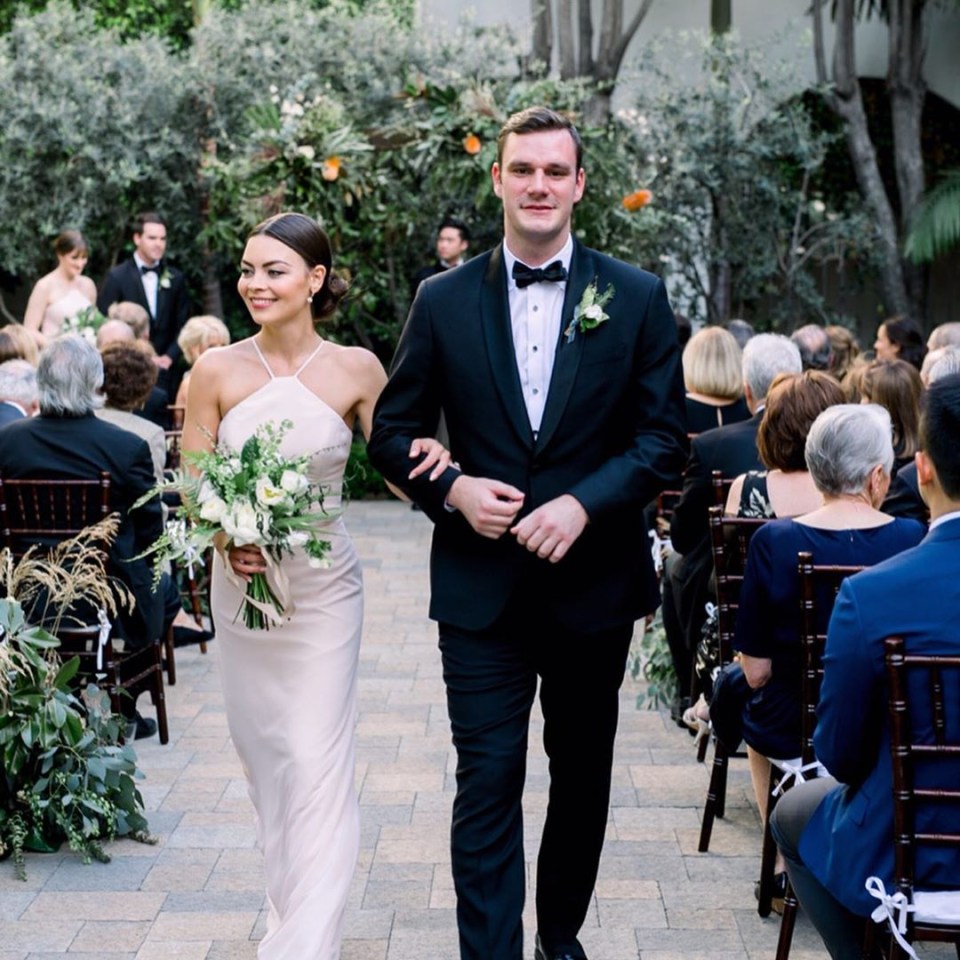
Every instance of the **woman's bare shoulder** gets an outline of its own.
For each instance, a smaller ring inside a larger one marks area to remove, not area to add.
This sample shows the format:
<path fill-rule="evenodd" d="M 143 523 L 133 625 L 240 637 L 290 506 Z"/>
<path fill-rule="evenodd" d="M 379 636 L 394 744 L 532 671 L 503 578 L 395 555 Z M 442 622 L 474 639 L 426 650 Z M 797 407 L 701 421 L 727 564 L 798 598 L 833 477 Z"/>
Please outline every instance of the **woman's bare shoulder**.
<path fill-rule="evenodd" d="M 364 347 L 339 345 L 328 341 L 328 347 L 332 359 L 347 373 L 353 376 L 363 378 L 375 376 L 383 377 L 383 365 L 374 353 Z"/>

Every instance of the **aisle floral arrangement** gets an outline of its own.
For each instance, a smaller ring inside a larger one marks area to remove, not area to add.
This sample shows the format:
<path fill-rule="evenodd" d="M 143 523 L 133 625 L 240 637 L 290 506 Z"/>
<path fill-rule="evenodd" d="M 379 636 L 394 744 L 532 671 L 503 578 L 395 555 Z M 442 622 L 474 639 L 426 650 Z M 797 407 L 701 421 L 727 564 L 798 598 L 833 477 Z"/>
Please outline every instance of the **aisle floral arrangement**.
<path fill-rule="evenodd" d="M 330 540 L 320 536 L 319 530 L 337 514 L 324 510 L 324 489 L 306 476 L 311 455 L 287 458 L 279 451 L 284 436 L 294 423 L 285 419 L 277 426 L 272 420 L 261 425 L 239 452 L 220 442 L 210 451 L 187 452 L 183 458 L 193 471 L 177 471 L 172 479 L 152 489 L 133 506 L 138 506 L 165 492 L 177 492 L 182 500 L 161 538 L 141 556 L 152 556 L 157 583 L 172 559 L 189 566 L 196 564 L 221 532 L 235 546 L 254 545 L 261 547 L 268 566 L 268 573 L 251 575 L 237 617 L 242 614 L 247 628 L 267 631 L 292 613 L 286 579 L 278 565 L 284 553 L 291 554 L 296 547 L 304 550 L 312 567 L 329 567 Z"/>
<path fill-rule="evenodd" d="M 28 623 L 24 610 L 36 611 L 38 598 L 56 597 L 58 612 L 52 617 L 69 616 L 69 607 L 82 598 L 115 614 L 119 595 L 103 569 L 102 554 L 93 544 L 115 534 L 116 521 L 108 521 L 59 546 L 45 559 L 32 550 L 16 564 L 6 550 L 0 556 L 5 599 L 0 599 L 0 858 L 13 857 L 19 879 L 25 879 L 24 851 L 51 852 L 66 842 L 87 861 L 109 861 L 102 844 L 124 836 L 150 843 L 141 796 L 134 781 L 142 778 L 132 746 L 119 744 L 125 721 L 112 712 L 108 693 L 91 681 L 79 696 L 72 691 L 80 662 L 76 657 L 62 663 L 56 652 L 60 642 L 44 629 Z M 119 601 L 127 601 L 121 590 Z"/>

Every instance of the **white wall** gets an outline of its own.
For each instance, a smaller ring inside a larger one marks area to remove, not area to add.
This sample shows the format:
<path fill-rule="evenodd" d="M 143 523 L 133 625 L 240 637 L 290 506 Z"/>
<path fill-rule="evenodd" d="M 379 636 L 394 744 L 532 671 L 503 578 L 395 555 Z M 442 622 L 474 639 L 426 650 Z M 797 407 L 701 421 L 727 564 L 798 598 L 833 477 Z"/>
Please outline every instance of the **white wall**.
<path fill-rule="evenodd" d="M 960 13 L 932 7 L 928 15 L 928 48 L 925 74 L 929 89 L 960 108 Z M 811 27 L 809 16 L 810 0 L 733 0 L 733 25 L 746 41 L 754 41 L 770 35 L 784 32 L 801 40 L 809 34 Z M 461 15 L 468 12 L 478 24 L 510 23 L 521 35 L 529 35 L 531 0 L 419 0 L 419 15 L 424 26 L 441 28 L 455 24 Z M 655 0 L 634 41 L 634 48 L 667 30 L 708 29 L 710 0 Z M 857 48 L 859 73 L 863 76 L 882 77 L 886 74 L 888 33 L 882 21 L 872 20 L 858 27 Z M 811 42 L 785 44 L 785 54 L 796 59 L 799 76 L 809 82 L 815 77 Z M 832 44 L 832 23 L 824 15 L 828 61 Z M 624 17 L 629 19 L 640 0 L 626 0 Z M 594 0 L 596 25 L 599 20 L 600 0 Z M 629 50 L 624 64 L 629 68 Z"/>

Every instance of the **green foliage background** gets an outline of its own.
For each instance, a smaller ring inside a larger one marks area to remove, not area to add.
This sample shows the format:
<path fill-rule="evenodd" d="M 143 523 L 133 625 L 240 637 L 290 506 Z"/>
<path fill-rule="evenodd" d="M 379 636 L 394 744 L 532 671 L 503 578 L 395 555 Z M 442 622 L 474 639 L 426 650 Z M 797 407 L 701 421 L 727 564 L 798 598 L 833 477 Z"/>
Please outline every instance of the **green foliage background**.
<path fill-rule="evenodd" d="M 590 91 L 583 83 L 545 79 L 530 67 L 525 50 L 508 29 L 464 25 L 451 32 L 411 29 L 412 5 L 406 0 L 275 0 L 271 2 L 121 3 L 117 0 L 61 1 L 16 18 L 0 41 L 0 200 L 8 227 L 0 235 L 0 267 L 26 285 L 54 265 L 48 243 L 63 227 L 80 226 L 92 243 L 91 275 L 97 279 L 128 250 L 127 218 L 138 209 L 160 209 L 169 221 L 171 259 L 187 272 L 199 312 L 204 283 L 220 280 L 228 322 L 239 335 L 249 327 L 233 289 L 244 238 L 251 225 L 279 209 L 299 209 L 320 219 L 333 240 L 336 266 L 350 277 L 353 289 L 329 335 L 370 347 L 388 361 L 407 310 L 411 275 L 431 259 L 435 225 L 449 212 L 467 219 L 478 251 L 498 239 L 501 214 L 488 177 L 498 129 L 509 113 L 542 101 L 576 115 Z M 602 128 L 581 128 L 586 144 L 587 192 L 576 212 L 576 232 L 587 243 L 666 275 L 679 309 L 717 321 L 707 308 L 723 266 L 735 311 L 766 326 L 835 318 L 824 303 L 810 268 L 858 256 L 858 269 L 868 273 L 870 236 L 853 201 L 819 197 L 812 185 L 825 155 L 825 140 L 756 51 L 688 36 L 674 49 L 652 49 L 637 104 Z M 643 186 L 654 191 L 651 206 L 631 214 L 622 205 L 623 196 Z M 671 82 L 679 58 L 704 75 L 701 85 Z M 819 245 L 798 243 L 797 225 L 817 238 Z M 191 26 L 176 26 L 189 11 Z M 465 149 L 475 136 L 480 152 Z"/>

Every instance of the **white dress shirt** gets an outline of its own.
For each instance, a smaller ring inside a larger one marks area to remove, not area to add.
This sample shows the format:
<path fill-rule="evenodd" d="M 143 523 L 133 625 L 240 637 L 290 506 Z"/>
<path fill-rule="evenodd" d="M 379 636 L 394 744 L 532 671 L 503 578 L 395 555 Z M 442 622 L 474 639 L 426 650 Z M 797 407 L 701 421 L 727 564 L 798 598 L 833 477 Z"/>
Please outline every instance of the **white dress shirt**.
<path fill-rule="evenodd" d="M 134 257 L 143 287 L 147 303 L 149 308 L 151 319 L 155 319 L 157 314 L 157 306 L 159 282 L 159 273 L 154 271 L 143 273 L 140 268 L 148 265 L 140 258 L 139 254 L 135 252 Z"/>
<path fill-rule="evenodd" d="M 512 275 L 513 265 L 518 259 L 503 242 L 504 266 L 507 275 L 508 297 L 515 356 L 525 404 L 531 428 L 535 437 L 540 429 L 559 339 L 566 282 L 538 282 L 519 289 Z M 541 266 L 560 260 L 564 267 L 569 270 L 573 248 L 572 237 L 568 236 L 565 244 L 556 254 L 547 258 Z"/>

